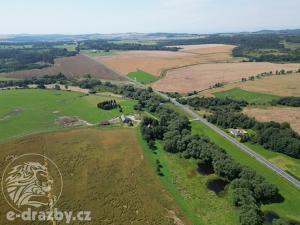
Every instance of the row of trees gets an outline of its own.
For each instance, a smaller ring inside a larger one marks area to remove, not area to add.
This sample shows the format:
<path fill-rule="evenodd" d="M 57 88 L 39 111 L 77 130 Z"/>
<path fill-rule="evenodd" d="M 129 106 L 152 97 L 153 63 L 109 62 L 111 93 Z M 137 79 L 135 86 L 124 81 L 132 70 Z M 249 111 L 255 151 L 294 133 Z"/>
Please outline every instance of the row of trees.
<path fill-rule="evenodd" d="M 296 107 L 300 107 L 300 97 L 284 97 L 282 98 L 278 99 L 280 100 L 275 100 L 273 103 L 281 105 Z"/>
<path fill-rule="evenodd" d="M 240 113 L 241 107 L 248 105 L 244 101 L 238 102 L 234 100 L 227 99 L 209 98 L 202 98 L 197 97 L 193 98 L 179 100 L 197 109 L 204 108 L 208 109 L 213 113 L 207 117 L 207 120 L 212 123 L 223 128 L 236 128 L 253 129 L 256 133 L 250 136 L 249 135 L 249 140 L 254 143 L 257 143 L 263 146 L 264 148 L 283 153 L 296 158 L 300 158 L 300 136 L 294 131 L 292 129 L 288 123 L 264 122 L 259 122 L 252 118 L 244 114 Z M 283 102 L 295 102 L 294 98 L 288 98 Z"/>
<path fill-rule="evenodd" d="M 114 43 L 113 41 L 105 40 L 88 40 L 80 44 L 80 49 L 87 49 L 108 51 L 113 50 L 120 50 L 124 51 L 131 50 L 153 50 L 172 51 L 177 51 L 180 49 L 176 47 L 168 47 L 160 44 L 148 45 L 136 43 Z"/>
<path fill-rule="evenodd" d="M 237 163 L 222 149 L 217 146 L 204 136 L 194 135 L 191 134 L 191 128 L 189 120 L 170 109 L 163 106 L 164 105 L 159 105 L 154 113 L 159 116 L 159 120 L 149 117 L 144 118 L 141 125 L 141 130 L 143 137 L 152 149 L 155 144 L 155 140 L 162 140 L 165 151 L 181 154 L 184 158 L 191 158 L 198 159 L 213 166 L 214 171 L 217 175 L 230 182 L 230 192 L 232 195 L 233 204 L 240 209 L 240 220 L 242 225 L 254 225 L 263 223 L 263 217 L 259 207 L 261 203 L 268 203 L 276 200 L 278 196 L 278 189 L 273 185 L 268 182 L 254 171 Z"/>

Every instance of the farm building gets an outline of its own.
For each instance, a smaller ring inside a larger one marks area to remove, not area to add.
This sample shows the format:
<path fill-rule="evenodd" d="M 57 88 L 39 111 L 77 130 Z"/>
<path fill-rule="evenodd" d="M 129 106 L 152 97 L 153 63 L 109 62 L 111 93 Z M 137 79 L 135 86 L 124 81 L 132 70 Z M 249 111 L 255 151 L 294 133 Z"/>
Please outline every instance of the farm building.
<path fill-rule="evenodd" d="M 245 135 L 246 133 L 247 135 L 247 131 L 240 129 L 230 129 L 230 133 L 236 137 L 241 137 Z"/>
<path fill-rule="evenodd" d="M 121 115 L 121 121 L 124 123 L 128 124 L 132 122 L 132 120 L 128 117 L 124 115 Z"/>

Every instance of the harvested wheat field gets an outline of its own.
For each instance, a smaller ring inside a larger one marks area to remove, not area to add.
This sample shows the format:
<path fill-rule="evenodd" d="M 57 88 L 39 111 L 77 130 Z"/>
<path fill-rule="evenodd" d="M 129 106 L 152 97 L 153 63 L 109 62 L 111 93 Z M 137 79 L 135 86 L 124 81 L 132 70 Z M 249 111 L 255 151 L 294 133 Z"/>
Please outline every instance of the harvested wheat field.
<path fill-rule="evenodd" d="M 239 88 L 244 90 L 253 92 L 269 94 L 279 96 L 300 96 L 300 73 L 296 73 L 292 74 L 279 76 L 272 76 L 266 77 L 253 81 L 241 82 L 229 84 L 219 88 L 208 90 L 201 93 L 201 95 L 208 96 L 214 96 L 213 93 L 221 92 L 229 90 L 236 88 Z"/>
<path fill-rule="evenodd" d="M 279 70 L 283 69 L 286 70 L 297 70 L 300 68 L 300 64 L 279 64 L 259 62 L 244 62 L 242 63 L 227 63 L 205 64 L 201 64 L 172 70 L 168 72 L 166 76 L 162 79 L 154 83 L 152 86 L 154 89 L 167 92 L 187 92 L 204 90 L 217 83 L 218 82 L 233 82 L 240 81 L 241 78 L 248 77 L 252 75 L 256 75 L 260 73 Z"/>
<path fill-rule="evenodd" d="M 0 76 L 10 77 L 17 78 L 26 78 L 35 76 L 50 75 L 57 75 L 58 73 L 62 73 L 70 77 L 79 77 L 84 75 L 89 74 L 96 78 L 102 79 L 113 80 L 122 80 L 123 78 L 116 73 L 105 66 L 100 64 L 94 60 L 86 56 L 82 55 L 76 55 L 78 56 L 60 58 L 56 59 L 54 65 L 46 68 L 29 70 L 19 71 L 8 73 L 1 73 Z"/>
<path fill-rule="evenodd" d="M 107 225 L 118 224 L 122 225 L 135 224 L 176 225 L 189 224 L 171 196 L 166 192 L 157 176 L 143 154 L 143 150 L 140 146 L 135 129 L 114 129 L 110 130 L 88 129 L 77 129 L 65 132 L 57 132 L 30 136 L 0 145 L 1 151 L 0 156 L 1 160 L 0 167 L 1 175 L 6 166 L 14 156 L 18 156 L 27 153 L 33 153 L 44 154 L 55 162 L 61 172 L 64 184 L 62 195 L 55 207 L 62 211 L 72 211 L 76 213 L 83 210 L 91 212 L 91 222 L 84 222 L 84 224 L 97 224 Z M 11 210 L 1 194 L 0 209 L 2 213 Z M 0 217 L 0 224 L 8 224 L 4 213 Z M 21 224 L 25 225 L 34 223 L 15 221 L 9 224 Z M 83 224 L 82 222 L 72 220 L 71 224 Z M 37 222 L 33 224 L 53 224 L 44 222 Z M 59 177 L 55 176 L 53 180 L 57 181 Z M 55 189 L 57 183 L 54 182 L 53 189 Z"/>
<path fill-rule="evenodd" d="M 162 71 L 169 69 L 174 68 L 201 63 L 216 62 L 226 62 L 232 60 L 231 54 L 232 50 L 235 46 L 231 45 L 215 44 L 213 45 L 195 45 L 183 46 L 182 45 L 183 49 L 177 52 L 165 51 L 131 51 L 121 52 L 117 54 L 105 56 L 98 56 L 94 58 L 106 64 L 112 68 L 118 71 L 124 75 L 126 75 L 130 72 L 135 71 L 139 69 L 159 77 Z"/>
<path fill-rule="evenodd" d="M 265 122 L 270 121 L 280 122 L 280 123 L 284 122 L 288 122 L 294 130 L 300 134 L 300 108 L 292 107 L 274 107 L 260 108 L 248 107 L 243 110 L 243 112 L 249 116 L 254 117 L 259 121 Z"/>

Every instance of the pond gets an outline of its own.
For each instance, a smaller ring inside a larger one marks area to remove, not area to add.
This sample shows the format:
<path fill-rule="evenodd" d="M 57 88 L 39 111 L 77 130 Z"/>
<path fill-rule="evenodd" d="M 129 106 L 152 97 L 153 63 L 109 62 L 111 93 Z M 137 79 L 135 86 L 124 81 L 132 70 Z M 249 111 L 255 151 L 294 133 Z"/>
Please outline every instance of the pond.
<path fill-rule="evenodd" d="M 272 223 L 274 219 L 278 219 L 280 218 L 279 215 L 274 212 L 270 211 L 268 211 L 264 213 L 264 217 L 265 221 L 271 224 L 272 224 Z"/>
<path fill-rule="evenodd" d="M 197 171 L 202 175 L 209 175 L 214 173 L 213 166 L 207 163 L 203 162 L 199 162 L 198 165 Z"/>
<path fill-rule="evenodd" d="M 216 179 L 209 181 L 207 184 L 207 188 L 213 191 L 218 195 L 220 195 L 224 192 L 225 188 L 228 183 L 227 181 L 220 179 Z"/>

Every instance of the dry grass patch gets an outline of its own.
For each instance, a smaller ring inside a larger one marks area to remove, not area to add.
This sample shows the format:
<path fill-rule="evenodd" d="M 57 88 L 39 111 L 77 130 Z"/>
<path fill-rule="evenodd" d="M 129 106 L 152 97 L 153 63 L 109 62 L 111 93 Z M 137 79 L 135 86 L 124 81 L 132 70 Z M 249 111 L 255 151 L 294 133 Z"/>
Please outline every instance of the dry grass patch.
<path fill-rule="evenodd" d="M 257 62 L 245 62 L 243 63 L 223 63 L 205 64 L 201 64 L 170 70 L 164 78 L 154 83 L 154 84 L 151 86 L 157 90 L 168 92 L 187 92 L 204 90 L 217 83 L 218 82 L 236 82 L 241 80 L 242 78 L 247 77 L 261 73 L 266 72 L 279 70 L 283 69 L 288 70 L 296 70 L 300 68 L 300 64 L 280 64 Z"/>
<path fill-rule="evenodd" d="M 243 112 L 249 116 L 254 117 L 259 121 L 267 122 L 268 121 L 274 121 L 282 123 L 282 122 L 286 122 L 290 123 L 291 127 L 300 134 L 300 108 L 290 107 L 272 107 L 260 108 L 248 107 L 243 110 Z"/>
<path fill-rule="evenodd" d="M 7 157 L 13 155 L 18 155 L 31 152 L 43 154 L 44 153 L 55 162 L 61 171 L 63 177 L 64 187 L 61 198 L 56 206 L 60 210 L 64 210 L 77 212 L 81 210 L 87 210 L 91 211 L 92 221 L 84 224 L 148 224 L 162 225 L 187 224 L 181 212 L 176 205 L 174 201 L 162 186 L 159 179 L 150 165 L 143 156 L 143 151 L 140 146 L 137 138 L 135 129 L 118 129 L 108 130 L 86 129 L 77 129 L 66 132 L 58 132 L 32 136 L 8 143 L 0 145 L 1 150 L 0 157 L 1 161 L 0 166 L 0 172 L 2 173 L 7 162 Z M 0 212 L 7 212 L 9 209 L 1 194 L 0 199 Z M 1 213 L 0 220 L 0 224 L 7 224 L 5 213 Z M 20 224 L 20 221 L 17 220 L 9 224 Z M 83 224 L 73 220 L 71 224 Z M 45 222 L 41 222 L 33 224 L 46 224 Z M 21 222 L 24 225 L 32 223 Z"/>
<path fill-rule="evenodd" d="M 89 74 L 96 78 L 111 80 L 122 80 L 122 78 L 115 72 L 111 70 L 105 66 L 100 64 L 94 60 L 86 56 L 82 55 L 79 55 L 71 57 L 67 57 L 55 59 L 55 65 L 42 69 L 38 69 L 19 71 L 7 73 L 1 73 L 0 76 L 18 78 L 26 78 L 35 76 L 50 75 L 56 75 L 62 73 L 70 77 L 80 77 L 84 75 Z"/>
<path fill-rule="evenodd" d="M 99 56 L 94 58 L 108 65 L 126 76 L 130 72 L 135 71 L 139 69 L 154 75 L 159 76 L 161 72 L 167 69 L 182 67 L 183 66 L 201 63 L 216 62 L 222 62 L 231 60 L 231 51 L 236 46 L 230 45 L 218 45 L 191 45 L 183 46 L 182 45 L 183 49 L 177 52 L 163 51 L 131 51 L 121 52 L 115 55 Z"/>

